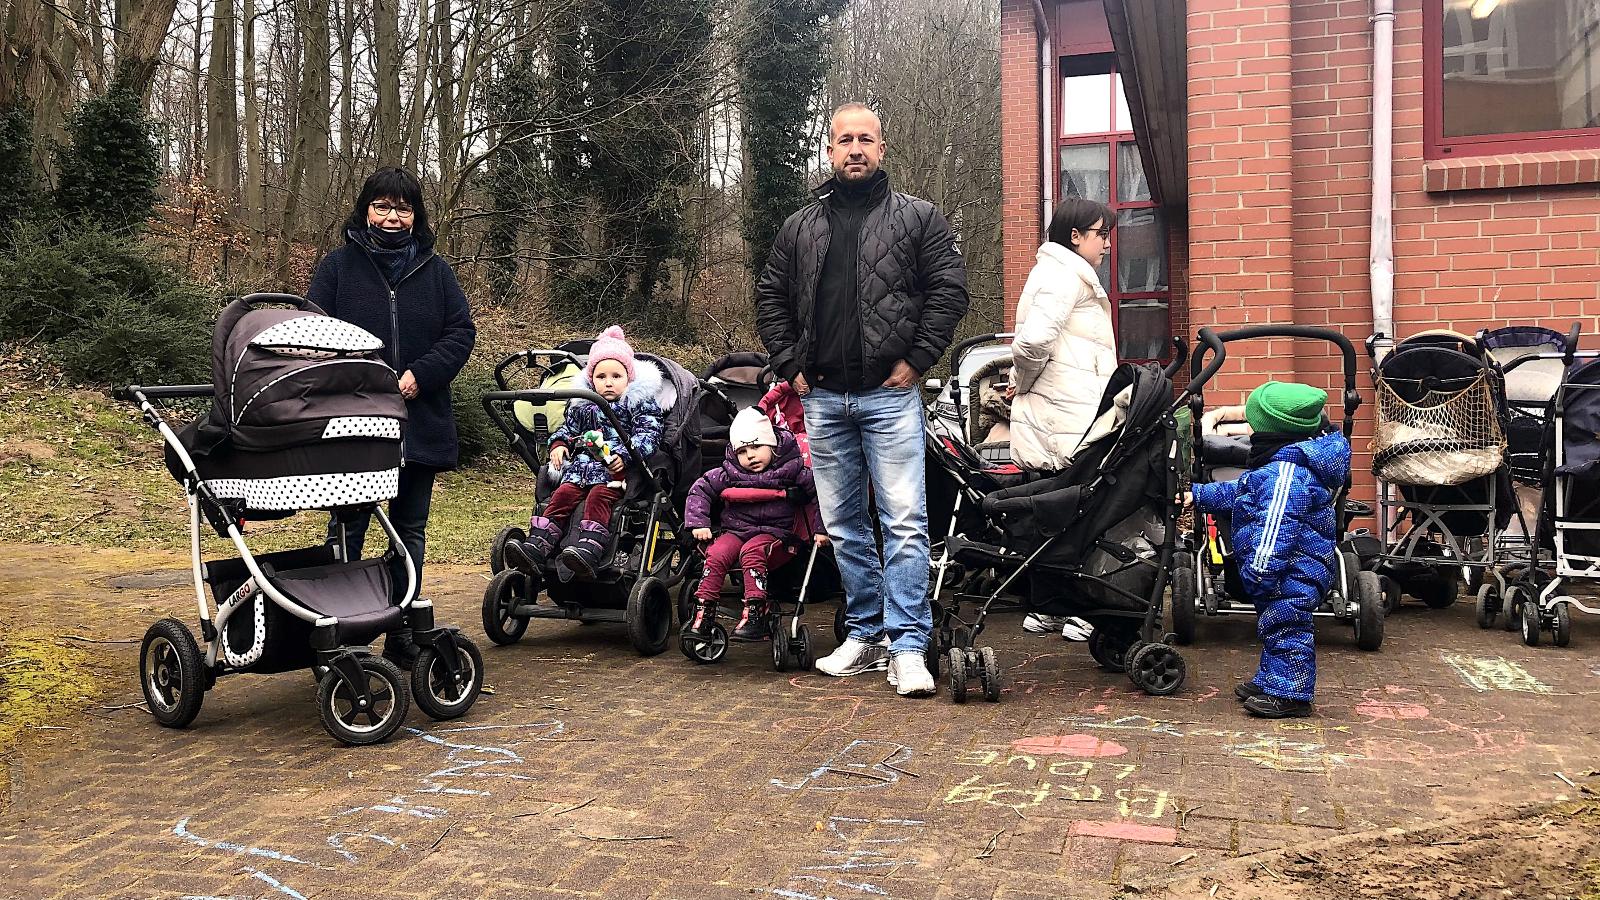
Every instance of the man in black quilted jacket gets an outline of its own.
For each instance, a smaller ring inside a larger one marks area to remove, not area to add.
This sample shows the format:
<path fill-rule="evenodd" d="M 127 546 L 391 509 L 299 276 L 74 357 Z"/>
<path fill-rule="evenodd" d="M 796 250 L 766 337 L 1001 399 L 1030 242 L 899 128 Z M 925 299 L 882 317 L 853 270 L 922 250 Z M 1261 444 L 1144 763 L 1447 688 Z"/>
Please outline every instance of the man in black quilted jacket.
<path fill-rule="evenodd" d="M 930 202 L 892 190 L 881 165 L 884 149 L 880 119 L 865 105 L 851 102 L 834 111 L 827 148 L 835 175 L 814 192 L 815 201 L 789 217 L 778 233 L 756 290 L 757 327 L 774 369 L 802 396 L 822 517 L 835 546 L 846 592 L 847 641 L 815 665 L 824 673 L 842 676 L 883 669 L 901 696 L 928 696 L 935 688 L 924 658 L 932 626 L 926 591 L 929 564 L 920 376 L 940 360 L 968 306 L 964 262 L 948 222 Z M 869 488 L 876 501 L 883 538 L 881 559 L 869 517 Z"/>

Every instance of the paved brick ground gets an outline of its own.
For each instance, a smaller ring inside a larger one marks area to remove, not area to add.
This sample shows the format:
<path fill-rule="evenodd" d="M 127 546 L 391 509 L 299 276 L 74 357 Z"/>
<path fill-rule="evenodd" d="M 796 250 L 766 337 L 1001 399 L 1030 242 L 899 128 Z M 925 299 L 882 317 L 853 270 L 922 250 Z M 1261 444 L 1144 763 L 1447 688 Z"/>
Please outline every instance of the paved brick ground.
<path fill-rule="evenodd" d="M 1572 648 L 1529 650 L 1503 631 L 1479 632 L 1465 603 L 1442 613 L 1409 606 L 1391 617 L 1384 652 L 1364 655 L 1336 625 L 1321 630 L 1318 717 L 1278 726 L 1245 718 L 1230 691 L 1255 666 L 1249 619 L 1204 623 L 1182 697 L 1153 699 L 1094 667 L 1083 646 L 1019 634 L 1015 617 L 996 620 L 990 635 L 1011 678 L 1000 704 L 898 700 L 878 674 L 843 680 L 772 673 L 763 647 L 737 647 L 721 667 L 696 667 L 673 650 L 653 660 L 636 656 L 619 629 L 535 622 L 521 645 L 486 650 L 491 694 L 462 722 L 440 726 L 413 709 L 409 729 L 385 747 L 351 751 L 334 745 L 317 723 L 310 678 L 295 674 L 222 681 L 189 731 L 160 730 L 140 709 L 100 710 L 26 748 L 14 762 L 13 804 L 0 822 L 0 897 L 735 898 L 1113 898 L 1124 882 L 1180 874 L 1238 855 L 1354 831 L 1551 798 L 1569 789 L 1550 772 L 1587 772 L 1597 757 L 1592 694 L 1600 688 L 1600 623 L 1579 621 Z M 138 579 L 112 589 L 102 576 L 179 567 L 176 556 L 0 547 L 0 590 L 7 620 L 71 622 L 74 634 L 135 639 L 157 614 L 194 615 L 188 592 Z M 443 617 L 477 635 L 479 573 L 442 567 L 432 573 Z M 137 700 L 132 646 L 96 644 L 108 653 L 108 707 Z"/>

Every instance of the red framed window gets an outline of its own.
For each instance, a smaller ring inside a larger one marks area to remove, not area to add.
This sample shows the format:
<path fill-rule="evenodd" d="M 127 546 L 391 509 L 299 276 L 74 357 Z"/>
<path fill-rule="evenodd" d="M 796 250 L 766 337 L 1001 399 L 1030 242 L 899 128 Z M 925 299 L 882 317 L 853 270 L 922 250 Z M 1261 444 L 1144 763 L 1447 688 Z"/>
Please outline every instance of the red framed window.
<path fill-rule="evenodd" d="M 1056 108 L 1057 136 L 1056 198 L 1081 197 L 1106 203 L 1117 215 L 1109 251 L 1099 270 L 1111 303 L 1120 359 L 1136 361 L 1161 360 L 1169 355 L 1171 332 L 1171 285 L 1166 222 L 1149 179 L 1145 175 L 1122 84 L 1112 53 L 1061 57 Z"/>
<path fill-rule="evenodd" d="M 1425 156 L 1430 159 L 1548 150 L 1600 148 L 1600 5 L 1588 0 L 1424 0 L 1424 100 Z"/>

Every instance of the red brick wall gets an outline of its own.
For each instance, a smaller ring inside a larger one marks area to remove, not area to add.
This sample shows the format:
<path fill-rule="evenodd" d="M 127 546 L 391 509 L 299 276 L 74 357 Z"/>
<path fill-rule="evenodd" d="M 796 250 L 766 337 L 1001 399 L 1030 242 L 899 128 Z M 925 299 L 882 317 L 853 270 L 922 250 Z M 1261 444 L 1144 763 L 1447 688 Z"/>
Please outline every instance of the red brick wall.
<path fill-rule="evenodd" d="M 1039 158 L 1040 136 L 1039 80 L 1040 67 L 1031 0 L 1001 0 L 1000 72 L 1002 87 L 1002 119 L 1001 152 L 1004 161 L 1002 225 L 1004 260 L 1002 279 L 1007 324 L 1013 321 L 1015 308 L 1043 235 Z"/>

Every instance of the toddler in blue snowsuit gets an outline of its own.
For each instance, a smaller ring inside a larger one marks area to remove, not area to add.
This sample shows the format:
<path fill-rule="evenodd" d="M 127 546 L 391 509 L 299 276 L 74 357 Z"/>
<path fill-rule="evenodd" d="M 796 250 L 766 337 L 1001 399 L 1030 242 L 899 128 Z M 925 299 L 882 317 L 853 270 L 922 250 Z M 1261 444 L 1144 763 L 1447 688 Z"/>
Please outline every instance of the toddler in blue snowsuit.
<path fill-rule="evenodd" d="M 1234 559 L 1245 591 L 1258 612 L 1258 634 L 1263 644 L 1259 670 L 1251 680 L 1235 687 L 1249 714 L 1269 718 L 1310 715 L 1315 679 L 1313 615 L 1337 575 L 1335 498 L 1348 478 L 1351 451 L 1348 440 L 1338 431 L 1321 435 L 1326 392 L 1307 385 L 1270 381 L 1253 390 L 1246 403 L 1246 418 L 1252 429 L 1249 470 L 1236 481 L 1193 485 L 1192 501 L 1197 511 L 1230 514 Z"/>

